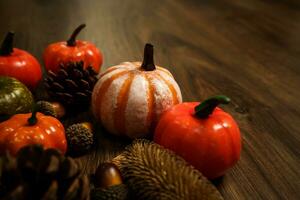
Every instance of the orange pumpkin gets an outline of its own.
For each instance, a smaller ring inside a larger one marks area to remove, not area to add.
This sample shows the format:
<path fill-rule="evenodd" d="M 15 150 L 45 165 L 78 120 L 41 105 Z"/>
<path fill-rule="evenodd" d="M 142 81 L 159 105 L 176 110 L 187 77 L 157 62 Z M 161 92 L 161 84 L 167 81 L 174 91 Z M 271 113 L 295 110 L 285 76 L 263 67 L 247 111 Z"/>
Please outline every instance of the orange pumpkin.
<path fill-rule="evenodd" d="M 95 116 L 109 132 L 118 135 L 125 135 L 131 138 L 139 138 L 147 136 L 154 129 L 161 114 L 166 110 L 176 104 L 181 103 L 182 99 L 181 93 L 179 88 L 171 73 L 167 69 L 154 65 L 153 56 L 153 46 L 150 44 L 146 44 L 144 54 L 144 59 L 143 63 L 139 62 L 125 62 L 115 66 L 111 67 L 101 74 L 99 79 L 94 88 L 92 96 L 92 108 Z"/>
<path fill-rule="evenodd" d="M 65 154 L 67 147 L 67 145 L 64 128 L 63 126 L 56 118 L 39 113 L 33 112 L 34 113 L 20 114 L 16 114 L 6 121 L 0 123 L 0 153 L 2 154 L 8 151 L 12 155 L 16 155 L 19 149 L 26 145 L 33 144 L 40 144 L 44 146 L 44 148 L 56 148 Z"/>

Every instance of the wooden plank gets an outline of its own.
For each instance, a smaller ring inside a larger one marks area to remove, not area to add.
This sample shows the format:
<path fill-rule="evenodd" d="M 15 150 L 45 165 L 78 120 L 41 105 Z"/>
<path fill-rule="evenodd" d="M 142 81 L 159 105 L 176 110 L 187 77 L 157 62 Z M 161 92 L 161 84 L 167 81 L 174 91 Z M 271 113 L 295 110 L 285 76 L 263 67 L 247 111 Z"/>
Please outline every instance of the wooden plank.
<path fill-rule="evenodd" d="M 42 53 L 47 44 L 67 38 L 75 26 L 83 22 L 87 23 L 87 28 L 81 33 L 80 38 L 94 42 L 103 51 L 105 60 L 102 70 L 124 61 L 141 60 L 144 42 L 152 42 L 155 46 L 155 57 L 156 63 L 169 69 L 180 84 L 185 101 L 199 101 L 211 95 L 222 93 L 232 97 L 232 104 L 224 109 L 231 113 L 239 123 L 243 137 L 243 150 L 240 162 L 221 179 L 215 182 L 226 199 L 300 199 L 300 193 L 300 125 L 300 103 L 299 99 L 300 73 L 300 3 L 296 0 L 277 1 L 273 0 L 262 1 L 256 0 L 237 1 L 233 0 L 189 0 L 185 1 L 173 0 L 136 1 L 132 0 L 122 1 L 89 0 L 85 1 L 75 0 L 66 2 L 61 0 L 46 1 L 28 0 L 1 0 L 0 5 L 0 37 L 10 30 L 16 31 L 16 46 L 29 51 L 42 61 Z M 96 122 L 98 143 L 90 154 L 79 158 L 87 172 L 93 172 L 98 164 L 118 154 L 130 141 L 109 135 Z M 84 115 L 75 117 L 67 122 L 80 121 Z"/>

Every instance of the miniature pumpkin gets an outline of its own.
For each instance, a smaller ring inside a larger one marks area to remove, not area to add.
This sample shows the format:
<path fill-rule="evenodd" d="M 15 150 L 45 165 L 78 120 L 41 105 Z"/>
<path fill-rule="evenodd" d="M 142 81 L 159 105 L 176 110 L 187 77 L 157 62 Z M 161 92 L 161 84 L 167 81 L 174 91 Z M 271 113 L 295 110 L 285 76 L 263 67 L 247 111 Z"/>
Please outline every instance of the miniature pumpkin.
<path fill-rule="evenodd" d="M 197 102 L 186 102 L 175 106 L 163 114 L 156 128 L 153 141 L 171 150 L 182 157 L 188 162 L 201 172 L 209 179 L 213 179 L 221 176 L 239 160 L 241 151 L 241 137 L 238 125 L 230 115 L 217 106 L 220 104 L 227 104 L 231 101 L 228 97 L 221 95 L 209 98 L 201 103 Z"/>
<path fill-rule="evenodd" d="M 52 72 L 57 73 L 61 67 L 61 64 L 66 64 L 71 62 L 75 62 L 84 61 L 84 68 L 91 66 L 98 73 L 103 62 L 103 58 L 102 54 L 96 46 L 88 41 L 76 40 L 77 36 L 80 32 L 86 25 L 82 24 L 76 28 L 70 37 L 67 41 L 63 41 L 50 44 L 45 50 L 43 56 L 45 67 L 47 71 L 51 70 Z"/>
<path fill-rule="evenodd" d="M 13 48 L 13 44 L 14 32 L 8 32 L 0 48 L 0 76 L 8 76 L 13 77 L 17 79 L 23 83 L 28 87 L 32 89 L 36 88 L 38 84 L 42 77 L 42 71 L 39 63 L 36 58 L 26 51 L 17 48 Z"/>
<path fill-rule="evenodd" d="M 16 79 L 11 77 L 4 76 L 0 76 L 0 122 L 6 120 L 11 116 L 18 113 L 27 113 L 31 111 L 32 107 L 34 101 L 33 96 L 29 89 L 22 83 Z"/>
<path fill-rule="evenodd" d="M 176 104 L 180 103 L 182 99 L 181 93 L 179 88 L 171 73 L 167 69 L 154 65 L 153 54 L 153 46 L 150 44 L 146 44 L 144 54 L 144 59 L 143 63 L 139 62 L 125 62 L 115 66 L 111 67 L 101 74 L 99 79 L 94 88 L 92 96 L 92 108 L 95 116 L 103 125 L 110 132 L 117 135 L 125 135 L 131 138 L 139 138 L 147 136 L 154 128 L 161 114 L 166 110 Z"/>
<path fill-rule="evenodd" d="M 13 116 L 9 119 L 1 123 L 0 124 L 0 154 L 8 152 L 12 155 L 16 155 L 19 149 L 26 145 L 33 144 L 41 144 L 45 148 L 55 148 L 59 150 L 64 154 L 67 149 L 67 143 L 64 128 L 62 124 L 56 118 L 39 113 L 38 114 L 35 110 L 31 113 L 21 114 L 17 114 Z"/>

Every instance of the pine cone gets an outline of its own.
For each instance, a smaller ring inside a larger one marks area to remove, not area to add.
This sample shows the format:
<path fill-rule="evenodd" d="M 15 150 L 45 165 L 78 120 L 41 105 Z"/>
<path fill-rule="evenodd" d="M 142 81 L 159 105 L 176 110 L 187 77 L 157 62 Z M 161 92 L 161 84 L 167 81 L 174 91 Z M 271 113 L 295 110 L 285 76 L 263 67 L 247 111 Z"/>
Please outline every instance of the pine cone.
<path fill-rule="evenodd" d="M 96 188 L 91 191 L 91 199 L 94 200 L 123 200 L 127 199 L 128 191 L 127 186 L 124 184 L 120 184 L 118 185 L 114 185 L 107 188 Z"/>
<path fill-rule="evenodd" d="M 50 97 L 54 100 L 59 102 L 63 104 L 68 108 L 72 107 L 72 110 L 77 109 L 83 110 L 89 107 L 91 99 L 92 90 L 98 79 L 95 72 L 91 66 L 84 69 L 84 64 L 81 60 L 81 62 L 72 62 L 65 64 L 61 64 L 60 69 L 57 73 L 49 71 L 44 83 Z"/>
<path fill-rule="evenodd" d="M 215 187 L 198 171 L 186 163 L 183 159 L 172 152 L 155 143 L 145 140 L 136 140 L 120 155 L 113 159 L 113 161 L 120 169 L 125 181 L 125 184 L 128 185 L 130 193 L 135 195 L 134 199 L 151 200 L 199 200 L 197 199 L 206 200 L 222 200 L 223 198 Z"/>
<path fill-rule="evenodd" d="M 22 148 L 18 153 L 16 159 L 8 155 L 1 157 L 0 170 L 0 199 L 13 199 L 17 200 L 24 199 L 30 199 L 34 200 L 41 199 L 51 199 L 55 200 L 66 199 L 74 199 L 84 200 L 89 199 L 89 180 L 86 175 L 82 175 L 77 162 L 71 158 L 62 156 L 59 151 L 52 149 L 43 150 L 42 146 L 38 145 L 31 145 Z"/>

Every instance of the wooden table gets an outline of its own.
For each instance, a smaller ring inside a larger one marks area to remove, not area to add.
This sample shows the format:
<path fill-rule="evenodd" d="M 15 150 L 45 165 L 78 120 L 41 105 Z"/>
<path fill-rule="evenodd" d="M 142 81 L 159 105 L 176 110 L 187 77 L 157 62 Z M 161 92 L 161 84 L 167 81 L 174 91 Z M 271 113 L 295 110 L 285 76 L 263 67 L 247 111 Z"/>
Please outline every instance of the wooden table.
<path fill-rule="evenodd" d="M 155 60 L 159 65 L 167 67 L 174 75 L 180 85 L 185 101 L 199 101 L 216 94 L 226 94 L 232 98 L 232 103 L 224 109 L 233 115 L 238 122 L 243 136 L 243 149 L 241 159 L 237 165 L 231 170 L 217 184 L 225 199 L 300 199 L 300 100 L 300 3 L 296 0 L 277 1 L 273 0 L 188 0 L 184 1 L 174 0 L 154 0 L 150 1 L 120 0 L 109 1 L 101 0 L 70 1 L 56 0 L 0 0 L 0 36 L 3 37 L 8 30 L 14 30 L 16 34 L 16 46 L 29 51 L 41 60 L 43 49 L 51 42 L 66 39 L 74 28 L 82 22 L 87 24 L 86 30 L 81 33 L 80 38 L 94 42 L 104 53 L 105 62 L 102 70 L 124 61 L 142 60 L 143 45 L 148 41 L 155 45 Z M 88 172 L 92 172 L 99 163 L 111 158 L 123 149 L 130 141 L 124 141 L 110 135 L 97 126 L 97 135 L 99 139 L 96 149 L 90 154 L 81 158 L 83 165 Z"/>

